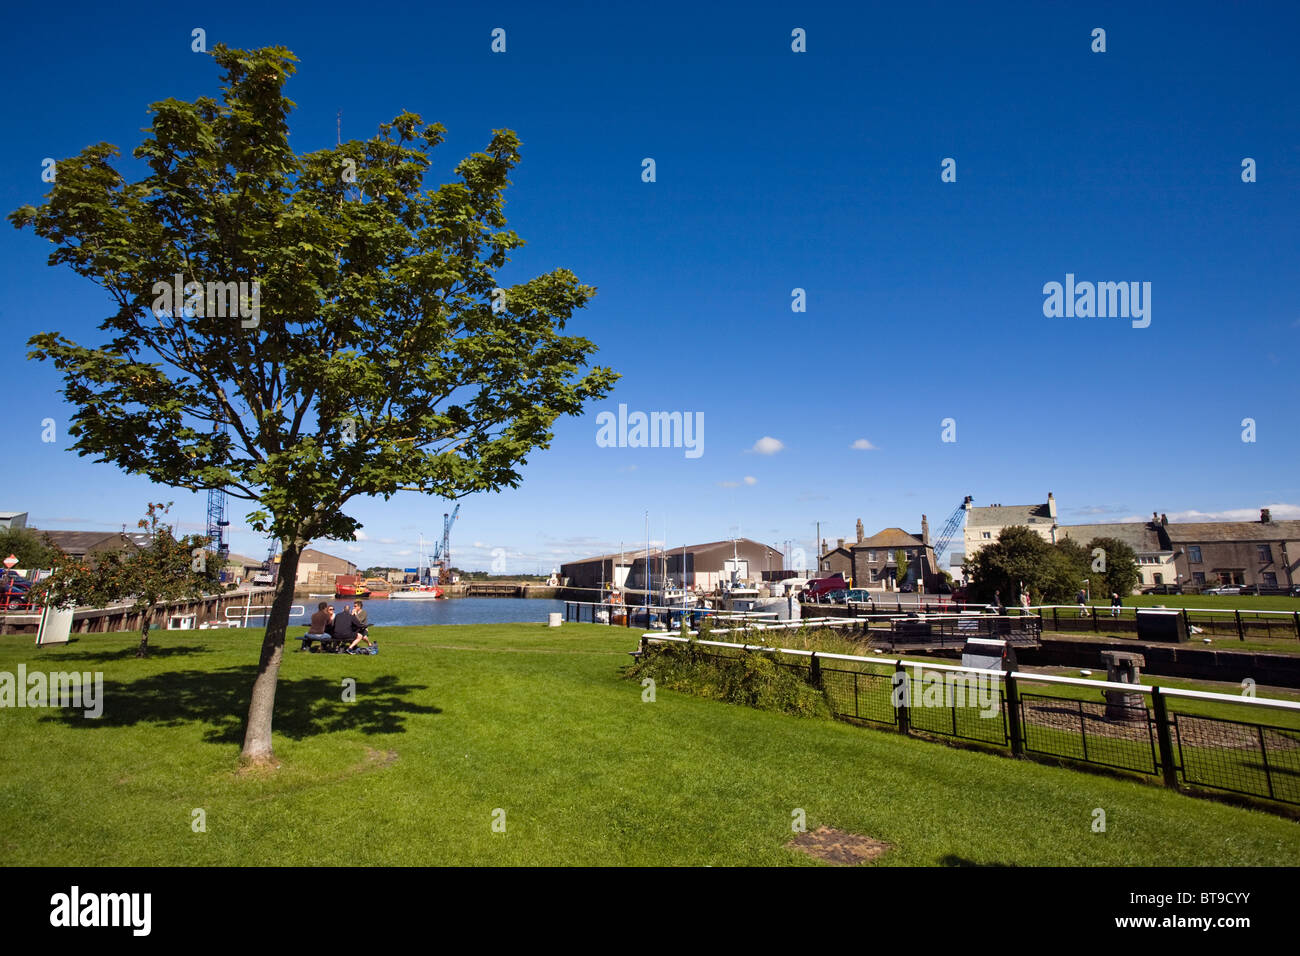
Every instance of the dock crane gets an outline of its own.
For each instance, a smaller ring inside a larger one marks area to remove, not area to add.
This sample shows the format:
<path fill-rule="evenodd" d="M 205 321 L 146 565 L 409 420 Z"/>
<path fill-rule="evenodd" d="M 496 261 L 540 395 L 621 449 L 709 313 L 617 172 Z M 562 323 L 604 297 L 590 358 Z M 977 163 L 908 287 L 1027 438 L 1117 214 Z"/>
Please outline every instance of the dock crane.
<path fill-rule="evenodd" d="M 451 514 L 444 513 L 444 522 L 442 539 L 435 547 L 433 562 L 438 567 L 438 579 L 440 583 L 449 583 L 444 581 L 444 573 L 450 568 L 450 532 L 459 513 L 460 506 L 458 503 Z"/>
<path fill-rule="evenodd" d="M 973 498 L 968 495 L 949 517 L 944 527 L 937 538 L 934 548 L 936 566 L 948 548 L 953 538 L 963 525 L 966 513 L 970 509 Z"/>
<path fill-rule="evenodd" d="M 224 488 L 212 488 L 208 490 L 206 534 L 209 540 L 209 548 L 213 554 L 221 582 L 226 580 L 226 569 L 229 553 L 229 543 L 226 537 L 226 529 L 230 523 L 226 516 L 227 495 Z M 219 428 L 214 428 L 214 436 L 219 434 L 223 437 L 227 434 L 228 424 L 223 421 Z"/>

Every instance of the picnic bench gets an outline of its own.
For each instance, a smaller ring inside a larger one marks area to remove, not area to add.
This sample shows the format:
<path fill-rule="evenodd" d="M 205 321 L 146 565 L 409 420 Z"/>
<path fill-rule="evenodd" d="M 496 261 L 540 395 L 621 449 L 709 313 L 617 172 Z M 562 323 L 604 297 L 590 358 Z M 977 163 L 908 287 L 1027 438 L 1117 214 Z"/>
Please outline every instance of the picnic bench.
<path fill-rule="evenodd" d="M 303 642 L 300 651 L 335 653 L 341 653 L 351 642 L 351 638 L 336 637 L 329 634 L 316 634 L 308 633 L 298 638 Z"/>

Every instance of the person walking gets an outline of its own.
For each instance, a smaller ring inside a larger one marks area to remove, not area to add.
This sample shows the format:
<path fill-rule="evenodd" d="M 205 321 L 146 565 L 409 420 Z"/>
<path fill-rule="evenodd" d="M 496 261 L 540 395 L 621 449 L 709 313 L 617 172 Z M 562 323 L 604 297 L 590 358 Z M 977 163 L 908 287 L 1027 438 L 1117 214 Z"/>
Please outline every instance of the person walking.
<path fill-rule="evenodd" d="M 1121 612 L 1122 604 L 1122 600 L 1117 592 L 1112 592 L 1111 601 L 1111 617 L 1119 617 Z"/>
<path fill-rule="evenodd" d="M 377 649 L 377 643 L 371 642 L 368 636 L 368 616 L 359 599 L 353 603 L 353 608 L 350 614 L 353 628 L 357 636 L 347 650 L 351 654 L 363 640 L 368 647 L 373 646 Z"/>
<path fill-rule="evenodd" d="M 1079 618 L 1087 617 L 1086 598 L 1085 590 L 1080 589 L 1077 595 L 1077 601 L 1079 608 Z"/>

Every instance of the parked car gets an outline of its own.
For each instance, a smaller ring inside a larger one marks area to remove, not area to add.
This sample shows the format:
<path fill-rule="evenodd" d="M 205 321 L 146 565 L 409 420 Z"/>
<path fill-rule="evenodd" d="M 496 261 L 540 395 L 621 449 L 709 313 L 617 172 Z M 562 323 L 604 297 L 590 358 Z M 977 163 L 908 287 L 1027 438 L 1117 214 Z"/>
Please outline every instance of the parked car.
<path fill-rule="evenodd" d="M 848 583 L 841 574 L 837 573 L 831 576 L 810 580 L 802 593 L 802 601 L 821 602 L 827 596 L 836 591 L 847 591 Z"/>
<path fill-rule="evenodd" d="M 847 591 L 845 596 L 846 602 L 870 603 L 874 603 L 869 591 L 864 588 L 852 588 Z"/>
<path fill-rule="evenodd" d="M 1224 585 L 1208 589 L 1202 593 L 1213 595 L 1238 595 L 1242 593 L 1242 587 L 1234 585 Z"/>
<path fill-rule="evenodd" d="M 1177 584 L 1159 584 L 1143 590 L 1141 594 L 1182 594 L 1182 587 Z"/>
<path fill-rule="evenodd" d="M 903 583 L 899 588 L 900 593 L 913 593 L 914 589 L 913 585 L 909 583 Z"/>
<path fill-rule="evenodd" d="M 8 609 L 23 606 L 29 604 L 29 594 L 32 584 L 12 570 L 5 570 L 0 575 L 0 608 Z"/>

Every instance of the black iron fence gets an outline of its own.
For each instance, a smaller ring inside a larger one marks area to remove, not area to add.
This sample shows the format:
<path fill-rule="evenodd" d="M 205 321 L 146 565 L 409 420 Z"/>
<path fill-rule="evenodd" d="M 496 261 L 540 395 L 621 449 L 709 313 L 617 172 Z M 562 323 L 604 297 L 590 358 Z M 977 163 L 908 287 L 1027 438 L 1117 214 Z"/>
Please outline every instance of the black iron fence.
<path fill-rule="evenodd" d="M 1178 612 L 1183 619 L 1188 635 L 1194 637 L 1235 637 L 1240 640 L 1300 640 L 1300 610 L 1292 611 L 1192 608 L 1168 608 Z M 1044 629 L 1059 632 L 1136 633 L 1138 629 L 1137 612 L 1155 610 L 1147 607 L 1073 606 L 1049 606 L 1032 609 L 1042 619 Z"/>
<path fill-rule="evenodd" d="M 823 691 L 835 717 L 849 722 L 893 728 L 902 732 L 978 743 L 1019 755 L 1063 760 L 1161 779 L 1166 786 L 1212 789 L 1300 806 L 1300 703 L 1013 671 L 1006 672 L 949 665 L 792 650 L 768 646 L 696 640 L 697 650 L 706 657 L 766 653 Z M 642 636 L 643 653 L 656 643 L 686 641 L 682 637 L 648 634 Z M 1246 710 L 1261 720 L 1233 719 L 1221 712 Z"/>

